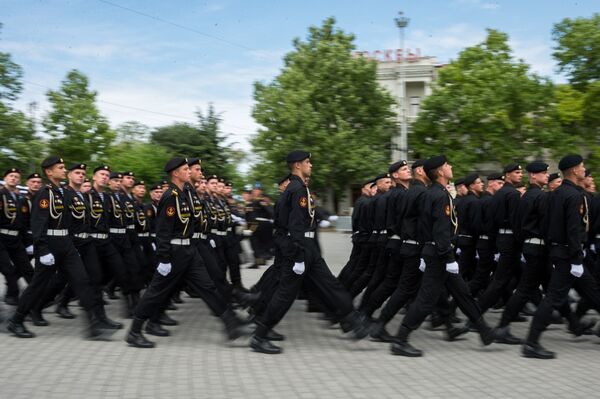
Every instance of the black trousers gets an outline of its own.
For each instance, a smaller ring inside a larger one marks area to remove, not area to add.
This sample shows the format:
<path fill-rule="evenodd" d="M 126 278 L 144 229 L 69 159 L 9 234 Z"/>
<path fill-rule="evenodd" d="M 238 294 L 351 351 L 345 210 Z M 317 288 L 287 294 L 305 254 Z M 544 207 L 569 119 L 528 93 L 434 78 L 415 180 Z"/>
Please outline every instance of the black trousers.
<path fill-rule="evenodd" d="M 219 265 L 217 259 L 217 255 L 215 251 L 206 240 L 194 240 L 194 243 L 199 254 L 205 266 L 207 271 L 215 286 L 223 298 L 228 302 L 231 300 L 232 285 L 226 280 L 226 274 Z"/>
<path fill-rule="evenodd" d="M 380 254 L 385 248 L 384 246 L 377 243 L 370 243 L 371 249 L 368 253 L 368 258 L 360 259 L 361 264 L 356 270 L 351 280 L 352 282 L 350 290 L 350 295 L 354 298 L 364 290 L 373 276 Z M 367 262 L 363 264 L 363 260 Z"/>
<path fill-rule="evenodd" d="M 150 284 L 144 293 L 134 312 L 136 318 L 146 320 L 156 314 L 156 309 L 162 308 L 171 297 L 174 291 L 179 288 L 181 283 L 194 294 L 202 298 L 214 314 L 220 316 L 228 309 L 225 301 L 216 288 L 195 246 L 179 246 L 173 245 L 171 252 L 171 271 L 166 277 L 156 271 Z"/>
<path fill-rule="evenodd" d="M 474 277 L 477 266 L 477 261 L 476 257 L 477 253 L 475 245 L 465 245 L 459 247 L 461 251 L 457 261 L 459 265 L 460 272 L 462 276 L 465 281 L 470 281 Z"/>
<path fill-rule="evenodd" d="M 17 313 L 23 316 L 27 314 L 45 294 L 48 286 L 58 271 L 64 273 L 67 277 L 68 281 L 75 293 L 80 299 L 82 306 L 88 311 L 92 311 L 97 305 L 91 282 L 81 258 L 69 237 L 48 237 L 48 246 L 55 259 L 55 264 L 51 266 L 42 265 L 39 261 L 39 255 L 36 255 L 36 265 L 34 275 L 29 285 L 20 297 L 17 309 Z"/>
<path fill-rule="evenodd" d="M 573 286 L 578 292 L 584 298 L 598 311 L 600 311 L 600 288 L 594 278 L 584 265 L 584 274 L 578 278 L 574 276 L 570 273 L 571 265 L 569 261 L 563 257 L 553 256 L 551 251 L 551 260 L 555 267 L 551 277 L 547 293 L 538 307 L 531 324 L 528 341 L 536 342 L 541 334 L 552 321 L 552 313 L 554 309 L 559 310 L 563 309 L 568 302 L 568 293 Z"/>
<path fill-rule="evenodd" d="M 453 274 L 446 271 L 446 264 L 436 257 L 422 255 L 426 263 L 426 268 L 423 276 L 422 283 L 415 300 L 410 306 L 402 322 L 403 325 L 411 330 L 417 329 L 429 314 L 438 307 L 440 297 L 444 291 L 445 287 L 463 313 L 468 317 L 470 321 L 475 322 L 481 318 L 481 312 L 476 302 L 469 293 L 468 286 L 459 274 Z"/>
<path fill-rule="evenodd" d="M 529 244 L 524 244 L 523 254 L 526 260 L 517 288 L 506 304 L 500 322 L 500 327 L 508 326 L 512 320 L 516 317 L 526 304 L 527 302 L 531 301 L 539 303 L 540 292 L 539 288 L 542 282 L 546 278 L 548 270 L 547 266 L 549 259 L 549 255 L 546 246 Z"/>
<path fill-rule="evenodd" d="M 338 280 L 346 287 L 348 287 L 348 281 L 355 267 L 360 255 L 361 247 L 361 243 L 357 242 L 353 242 L 353 244 L 350 256 L 346 264 L 338 275 Z"/>
<path fill-rule="evenodd" d="M 142 260 L 146 263 L 141 264 L 142 270 L 142 278 L 145 285 L 147 285 L 151 280 L 158 263 L 156 256 L 156 252 L 154 248 L 153 249 L 154 238 L 150 237 L 140 237 L 140 243 L 143 256 Z"/>
<path fill-rule="evenodd" d="M 293 271 L 294 260 L 290 257 L 283 258 L 281 264 L 280 280 L 276 290 L 265 311 L 257 320 L 261 324 L 270 329 L 277 325 L 287 312 L 296 298 L 304 279 L 310 279 L 311 289 L 315 289 L 326 304 L 331 304 L 337 311 L 336 315 L 341 319 L 353 312 L 352 298 L 338 280 L 334 277 L 319 251 L 315 239 L 304 238 L 305 270 L 300 276 Z"/>
<path fill-rule="evenodd" d="M 0 235 L 0 272 L 5 275 L 7 287 L 6 296 L 18 297 L 19 293 L 17 281 L 20 277 L 24 278 L 27 283 L 30 283 L 34 273 L 33 267 L 32 267 L 21 238 L 5 235 Z"/>
<path fill-rule="evenodd" d="M 475 271 L 471 279 L 468 283 L 468 285 L 470 292 L 473 297 L 478 297 L 482 291 L 486 289 L 490 283 L 492 274 L 496 268 L 495 253 L 495 245 L 488 239 L 479 238 L 478 244 L 476 250 L 479 257 Z"/>
<path fill-rule="evenodd" d="M 387 266 L 385 271 L 385 275 L 381 281 L 371 294 L 367 296 L 366 292 L 361 301 L 360 310 L 369 316 L 371 316 L 375 310 L 382 306 L 385 301 L 393 294 L 398 285 L 399 280 L 403 270 L 404 260 L 400 252 L 400 246 L 392 248 L 387 248 L 388 253 Z"/>
<path fill-rule="evenodd" d="M 110 239 L 114 246 L 121 256 L 124 264 L 124 272 L 126 273 L 129 284 L 129 289 L 130 293 L 138 292 L 144 288 L 144 281 L 142 268 L 138 260 L 139 253 L 129 239 L 128 234 L 117 234 L 111 235 Z M 116 282 L 120 285 L 118 281 Z"/>
<path fill-rule="evenodd" d="M 383 282 L 385 280 L 388 270 L 390 255 L 390 251 L 386 247 L 385 243 L 380 245 L 381 249 L 375 262 L 373 274 L 367 284 L 364 292 L 361 299 L 361 307 L 367 304 L 371 296 Z"/>
<path fill-rule="evenodd" d="M 396 287 L 385 305 L 380 312 L 379 320 L 386 323 L 393 319 L 400 310 L 403 307 L 415 298 L 421 283 L 423 273 L 419 270 L 420 262 L 420 255 L 414 255 L 407 256 L 403 256 L 402 261 L 401 274 Z"/>
<path fill-rule="evenodd" d="M 125 296 L 134 292 L 132 284 L 123 259 L 121 255 L 110 239 L 94 239 L 94 243 L 96 247 L 96 251 L 103 273 L 103 284 L 110 280 L 114 279 L 121 288 Z"/>
<path fill-rule="evenodd" d="M 479 307 L 484 314 L 488 309 L 496 304 L 501 297 L 508 297 L 507 288 L 511 283 L 516 285 L 515 279 L 519 276 L 521 267 L 520 254 L 520 247 L 512 235 L 500 234 L 497 239 L 497 245 L 500 255 L 499 262 L 491 282 L 479 299 Z"/>
<path fill-rule="evenodd" d="M 224 257 L 229 273 L 230 279 L 233 285 L 241 285 L 241 281 L 240 260 L 239 254 L 241 253 L 241 247 L 238 238 L 231 233 L 230 231 L 224 240 Z"/>

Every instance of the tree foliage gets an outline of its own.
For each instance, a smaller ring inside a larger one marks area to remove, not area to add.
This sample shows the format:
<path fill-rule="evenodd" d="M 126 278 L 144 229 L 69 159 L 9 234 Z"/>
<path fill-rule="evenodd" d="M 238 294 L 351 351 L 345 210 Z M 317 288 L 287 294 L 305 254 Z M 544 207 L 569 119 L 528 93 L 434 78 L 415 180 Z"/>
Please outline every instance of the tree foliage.
<path fill-rule="evenodd" d="M 254 95 L 256 103 L 252 116 L 262 127 L 252 142 L 254 153 L 259 157 L 252 173 L 255 178 L 269 182 L 274 181 L 286 172 L 285 156 L 288 151 L 301 148 L 311 152 L 315 166 L 311 184 L 317 188 L 331 187 L 337 196 L 351 183 L 385 170 L 389 161 L 391 134 L 394 128 L 391 110 L 393 99 L 378 84 L 376 78 L 376 63 L 362 58 L 354 58 L 351 53 L 354 48 L 354 36 L 336 27 L 334 18 L 328 18 L 320 27 L 310 26 L 307 41 L 293 40 L 294 50 L 284 57 L 284 66 L 280 74 L 270 83 L 255 82 Z"/>

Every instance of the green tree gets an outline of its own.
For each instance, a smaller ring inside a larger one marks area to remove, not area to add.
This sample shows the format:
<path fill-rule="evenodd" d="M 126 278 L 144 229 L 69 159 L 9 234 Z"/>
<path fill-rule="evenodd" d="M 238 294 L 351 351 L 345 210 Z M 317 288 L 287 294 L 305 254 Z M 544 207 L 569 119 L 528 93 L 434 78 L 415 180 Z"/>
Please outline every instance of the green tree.
<path fill-rule="evenodd" d="M 92 163 L 104 158 L 116 134 L 111 130 L 107 119 L 101 115 L 96 105 L 97 92 L 89 90 L 89 79 L 82 72 L 73 70 L 68 73 L 59 90 L 55 91 L 51 90 L 46 94 L 52 109 L 46 116 L 42 123 L 46 133 L 50 135 L 49 148 L 51 153 L 60 155 L 68 161 Z"/>
<path fill-rule="evenodd" d="M 166 177 L 163 169 L 166 163 L 172 156 L 165 148 L 146 142 L 136 140 L 134 141 L 122 142 L 111 147 L 108 152 L 106 160 L 107 164 L 121 172 L 128 171 L 134 171 L 137 180 L 143 180 L 148 184 L 153 184 L 158 182 Z"/>
<path fill-rule="evenodd" d="M 554 50 L 553 56 L 558 62 L 559 70 L 565 73 L 569 76 L 569 80 L 577 90 L 583 90 L 590 83 L 600 80 L 600 14 L 596 13 L 590 18 L 565 18 L 559 23 L 555 24 L 552 33 L 553 39 L 557 42 Z"/>
<path fill-rule="evenodd" d="M 438 80 L 430 97 L 426 98 L 418 118 L 413 126 L 414 134 L 409 138 L 416 157 L 424 157 L 443 152 L 454 162 L 456 174 L 462 174 L 484 161 L 501 163 L 546 155 L 546 148 L 553 154 L 573 148 L 573 140 L 560 129 L 557 111 L 553 103 L 554 88 L 550 81 L 530 72 L 528 64 L 513 58 L 507 35 L 495 30 L 488 30 L 488 35 L 484 42 L 460 51 L 459 58 L 440 70 Z"/>
<path fill-rule="evenodd" d="M 310 26 L 306 42 L 297 38 L 293 42 L 294 50 L 284 57 L 284 66 L 280 74 L 270 83 L 255 82 L 254 95 L 256 103 L 252 116 L 262 127 L 252 142 L 258 160 L 252 174 L 265 182 L 272 182 L 286 173 L 285 154 L 291 150 L 302 148 L 311 152 L 316 166 L 310 185 L 319 188 L 330 187 L 337 198 L 349 184 L 387 169 L 390 156 L 390 142 L 394 126 L 391 109 L 394 99 L 378 85 L 376 78 L 376 63 L 367 59 L 353 57 L 351 52 L 355 49 L 354 36 L 336 27 L 334 18 L 327 18 L 320 27 Z"/>

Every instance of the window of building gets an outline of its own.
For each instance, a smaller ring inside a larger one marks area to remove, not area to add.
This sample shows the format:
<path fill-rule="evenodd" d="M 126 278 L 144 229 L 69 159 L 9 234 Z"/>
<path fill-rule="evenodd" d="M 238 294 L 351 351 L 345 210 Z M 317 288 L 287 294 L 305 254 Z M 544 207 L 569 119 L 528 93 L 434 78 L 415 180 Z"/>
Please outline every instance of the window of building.
<path fill-rule="evenodd" d="M 409 115 L 412 116 L 417 116 L 420 110 L 420 97 L 418 96 L 411 96 L 410 99 L 410 106 Z"/>

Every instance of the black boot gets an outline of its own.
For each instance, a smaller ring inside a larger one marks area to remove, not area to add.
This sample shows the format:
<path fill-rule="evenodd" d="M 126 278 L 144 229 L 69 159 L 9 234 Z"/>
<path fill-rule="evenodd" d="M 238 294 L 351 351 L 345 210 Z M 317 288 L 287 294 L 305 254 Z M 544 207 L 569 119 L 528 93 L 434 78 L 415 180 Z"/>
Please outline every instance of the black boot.
<path fill-rule="evenodd" d="M 184 302 L 181 298 L 181 293 L 179 290 L 174 296 L 173 294 L 172 301 L 176 304 L 183 304 Z"/>
<path fill-rule="evenodd" d="M 225 331 L 227 336 L 229 340 L 234 340 L 242 336 L 249 336 L 253 334 L 254 330 L 253 325 L 249 324 L 245 324 L 240 320 L 238 318 L 232 310 L 228 309 L 219 317 L 223 320 L 225 327 Z"/>
<path fill-rule="evenodd" d="M 384 342 L 389 343 L 394 342 L 393 337 L 385 328 L 385 322 L 382 320 L 377 320 L 371 325 L 371 329 L 369 335 L 371 341 L 376 342 Z"/>
<path fill-rule="evenodd" d="M 273 344 L 270 340 L 265 337 L 260 337 L 253 335 L 250 340 L 250 347 L 256 352 L 267 354 L 280 354 L 283 349 Z"/>
<path fill-rule="evenodd" d="M 477 329 L 480 335 L 482 343 L 486 346 L 491 344 L 495 341 L 496 337 L 496 329 L 490 327 L 485 321 L 482 317 L 473 324 Z"/>
<path fill-rule="evenodd" d="M 539 344 L 539 339 L 544 329 L 536 328 L 531 327 L 526 341 L 522 348 L 522 355 L 528 358 L 547 359 L 551 359 L 555 358 L 555 353 L 547 350 Z"/>
<path fill-rule="evenodd" d="M 17 337 L 22 338 L 31 338 L 35 337 L 35 334 L 31 332 L 25 327 L 23 323 L 24 317 L 21 313 L 15 313 L 12 318 L 9 319 L 7 323 L 7 330 L 13 334 Z"/>
<path fill-rule="evenodd" d="M 98 310 L 94 310 L 92 311 L 88 311 L 88 316 L 90 320 L 88 332 L 88 338 L 95 340 L 107 340 L 117 331 L 103 323 L 102 319 Z"/>
<path fill-rule="evenodd" d="M 272 341 L 283 341 L 285 340 L 285 336 L 284 335 L 277 332 L 273 329 L 270 329 L 267 333 L 265 337 L 267 340 Z"/>
<path fill-rule="evenodd" d="M 41 312 L 41 311 L 37 310 L 31 310 L 29 314 L 33 325 L 38 326 L 48 326 L 49 324 L 47 320 L 45 320 Z"/>
<path fill-rule="evenodd" d="M 144 320 L 136 318 L 133 319 L 132 325 L 126 337 L 125 341 L 131 346 L 142 348 L 152 348 L 156 345 L 154 343 L 146 339 L 146 337 L 142 334 L 141 329 L 144 323 Z"/>
<path fill-rule="evenodd" d="M 445 320 L 440 314 L 436 313 L 432 313 L 430 317 L 430 330 L 435 330 L 440 327 L 445 325 Z"/>
<path fill-rule="evenodd" d="M 584 335 L 594 335 L 593 329 L 594 325 L 595 325 L 595 321 L 573 320 L 569 322 L 568 332 L 578 337 Z"/>
<path fill-rule="evenodd" d="M 114 329 L 122 329 L 123 327 L 124 326 L 120 323 L 110 319 L 106 314 L 105 308 L 101 305 L 99 308 L 99 315 L 102 322 L 108 327 Z"/>
<path fill-rule="evenodd" d="M 244 307 L 249 307 L 254 305 L 261 297 L 261 293 L 259 292 L 249 293 L 251 292 L 245 292 L 236 287 L 233 287 L 231 295 L 233 300 L 239 304 Z"/>
<path fill-rule="evenodd" d="M 175 326 L 179 324 L 178 321 L 175 320 L 170 317 L 164 312 L 162 312 L 158 319 L 155 321 L 160 324 L 166 326 Z"/>
<path fill-rule="evenodd" d="M 163 337 L 169 336 L 170 332 L 162 327 L 159 323 L 148 321 L 145 328 L 145 332 L 148 334 Z"/>
<path fill-rule="evenodd" d="M 352 311 L 340 321 L 340 325 L 342 329 L 342 331 L 346 333 L 352 331 L 353 338 L 359 340 L 364 338 L 368 336 L 370 332 L 371 328 L 371 324 L 368 318 L 365 314 L 360 314 L 356 311 Z"/>
<path fill-rule="evenodd" d="M 68 305 L 63 304 L 59 304 L 56 309 L 55 312 L 60 318 L 67 319 L 74 319 L 75 315 L 71 313 L 68 307 Z"/>
<path fill-rule="evenodd" d="M 495 342 L 497 343 L 511 345 L 519 345 L 523 344 L 523 340 L 511 334 L 509 326 L 503 326 L 505 327 L 500 327 L 496 329 L 496 338 Z"/>
<path fill-rule="evenodd" d="M 469 328 L 465 326 L 460 327 L 456 327 L 451 324 L 453 323 L 447 322 L 446 324 L 445 335 L 445 339 L 450 342 L 454 341 L 455 340 L 460 336 L 468 333 L 469 332 Z"/>
<path fill-rule="evenodd" d="M 397 355 L 409 357 L 421 357 L 424 353 L 420 350 L 415 348 L 408 343 L 408 337 L 411 332 L 411 330 L 403 325 L 401 325 L 398 332 L 397 336 L 395 337 L 394 342 L 391 346 L 391 351 L 393 355 Z"/>
<path fill-rule="evenodd" d="M 130 294 L 124 294 L 123 297 L 123 318 L 128 319 L 134 318 L 133 317 L 132 309 L 133 307 L 132 302 L 132 298 Z"/>

